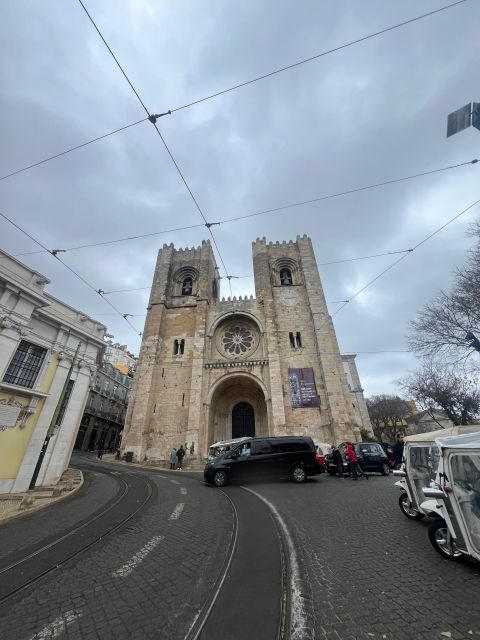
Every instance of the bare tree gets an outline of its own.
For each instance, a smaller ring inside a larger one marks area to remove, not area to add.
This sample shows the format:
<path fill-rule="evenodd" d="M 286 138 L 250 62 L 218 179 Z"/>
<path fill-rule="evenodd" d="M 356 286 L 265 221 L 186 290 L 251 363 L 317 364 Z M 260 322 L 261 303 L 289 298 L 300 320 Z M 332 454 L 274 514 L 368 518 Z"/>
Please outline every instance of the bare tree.
<path fill-rule="evenodd" d="M 380 442 L 384 442 L 384 436 L 389 443 L 394 441 L 398 432 L 403 425 L 405 420 L 411 415 L 411 411 L 406 401 L 394 395 L 378 395 L 368 399 L 366 401 L 374 433 Z"/>
<path fill-rule="evenodd" d="M 398 382 L 407 394 L 414 399 L 421 408 L 429 412 L 432 418 L 435 410 L 442 410 L 455 425 L 465 425 L 475 423 L 476 419 L 480 414 L 480 391 L 478 387 L 478 378 L 472 370 L 469 375 L 459 374 L 454 368 L 432 360 L 426 360 L 418 371 L 412 373 Z"/>
<path fill-rule="evenodd" d="M 429 357 L 440 356 L 450 363 L 466 360 L 475 351 L 480 351 L 480 343 L 477 338 L 480 334 L 480 266 L 480 221 L 470 226 L 470 234 L 476 240 L 473 248 L 469 251 L 466 264 L 455 271 L 453 287 L 450 292 L 442 291 L 434 297 L 432 301 L 426 304 L 423 309 L 411 323 L 408 341 L 410 348 L 419 355 Z"/>

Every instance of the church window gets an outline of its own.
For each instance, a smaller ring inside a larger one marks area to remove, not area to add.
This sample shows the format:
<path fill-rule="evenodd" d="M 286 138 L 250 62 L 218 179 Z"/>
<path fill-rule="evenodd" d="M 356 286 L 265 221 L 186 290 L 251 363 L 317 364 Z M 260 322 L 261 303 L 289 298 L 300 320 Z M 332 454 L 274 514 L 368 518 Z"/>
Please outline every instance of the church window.
<path fill-rule="evenodd" d="M 300 332 L 289 332 L 289 336 L 290 344 L 291 348 L 295 349 L 303 347 L 302 346 L 301 336 Z"/>
<path fill-rule="evenodd" d="M 185 340 L 183 339 L 176 339 L 175 338 L 174 343 L 173 355 L 178 356 L 183 355 L 184 353 Z"/>
<path fill-rule="evenodd" d="M 183 279 L 182 284 L 182 295 L 192 295 L 193 287 L 193 281 L 191 276 L 188 276 Z"/>
<path fill-rule="evenodd" d="M 241 355 L 250 350 L 253 344 L 253 335 L 249 328 L 242 326 L 232 326 L 225 332 L 222 339 L 224 350 L 228 353 L 234 355 Z"/>
<path fill-rule="evenodd" d="M 288 286 L 293 284 L 291 269 L 285 267 L 280 270 L 280 281 L 282 286 Z"/>

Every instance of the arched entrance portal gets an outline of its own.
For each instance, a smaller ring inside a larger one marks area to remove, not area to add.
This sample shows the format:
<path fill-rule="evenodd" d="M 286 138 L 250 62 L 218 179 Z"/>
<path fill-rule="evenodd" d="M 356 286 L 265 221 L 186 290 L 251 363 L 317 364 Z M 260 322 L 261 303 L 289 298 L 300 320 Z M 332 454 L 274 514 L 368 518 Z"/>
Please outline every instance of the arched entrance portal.
<path fill-rule="evenodd" d="M 232 412 L 232 438 L 238 438 L 248 436 L 255 436 L 255 414 L 252 405 L 247 402 L 240 402 L 235 405 Z"/>
<path fill-rule="evenodd" d="M 218 381 L 211 392 L 208 413 L 208 440 L 206 446 L 218 441 L 248 435 L 265 436 L 269 435 L 267 405 L 264 391 L 261 382 L 257 381 L 253 375 L 238 372 L 227 375 Z"/>

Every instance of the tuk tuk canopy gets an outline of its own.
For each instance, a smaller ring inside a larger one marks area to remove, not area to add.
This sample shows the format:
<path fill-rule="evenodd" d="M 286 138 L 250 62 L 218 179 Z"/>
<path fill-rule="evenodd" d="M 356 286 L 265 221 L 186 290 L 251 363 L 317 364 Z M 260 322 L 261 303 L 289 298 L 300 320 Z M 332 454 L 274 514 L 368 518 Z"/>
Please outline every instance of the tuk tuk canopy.
<path fill-rule="evenodd" d="M 448 437 L 437 438 L 435 442 L 440 448 L 456 448 L 467 449 L 471 448 L 476 449 L 480 449 L 480 424 L 477 427 L 477 432 L 459 435 L 455 435 Z"/>
<path fill-rule="evenodd" d="M 476 433 L 480 432 L 480 425 L 470 425 L 466 426 L 460 425 L 425 433 L 418 434 L 407 436 L 403 439 L 406 443 L 427 442 L 435 442 L 439 438 L 449 437 L 464 434 Z"/>

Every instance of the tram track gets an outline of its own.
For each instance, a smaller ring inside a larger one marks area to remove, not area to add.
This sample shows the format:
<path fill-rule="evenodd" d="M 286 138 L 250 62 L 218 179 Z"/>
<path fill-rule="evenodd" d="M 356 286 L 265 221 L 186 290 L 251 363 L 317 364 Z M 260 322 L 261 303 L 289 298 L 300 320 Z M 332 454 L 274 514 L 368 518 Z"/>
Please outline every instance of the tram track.
<path fill-rule="evenodd" d="M 62 535 L 24 557 L 11 563 L 4 567 L 0 568 L 0 606 L 16 595 L 26 590 L 37 583 L 43 578 L 63 566 L 101 541 L 122 527 L 146 506 L 156 491 L 156 487 L 149 479 L 137 474 L 130 474 L 130 478 L 135 477 L 135 482 L 139 481 L 146 486 L 146 494 L 133 511 L 129 511 L 125 517 L 97 533 L 87 543 L 82 543 L 72 552 L 66 552 L 52 562 L 47 562 L 46 566 L 36 571 L 26 579 L 20 580 L 13 589 L 9 586 L 13 580 L 12 571 L 22 566 L 26 567 L 30 561 L 39 560 L 42 566 L 44 554 L 50 554 L 63 544 L 71 541 L 72 537 L 100 522 L 108 514 L 127 501 L 127 497 L 132 494 L 132 485 L 118 474 L 114 474 L 109 470 L 82 464 L 80 467 L 110 476 L 121 486 L 120 493 L 116 499 L 103 510 Z M 15 577 L 21 576 L 28 571 L 15 571 Z M 2 590 L 5 584 L 6 589 Z"/>

